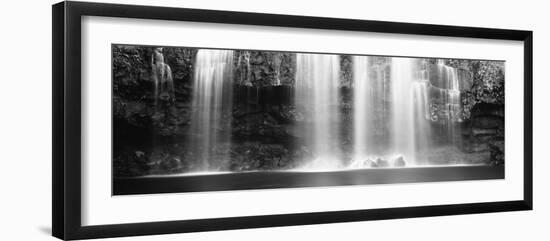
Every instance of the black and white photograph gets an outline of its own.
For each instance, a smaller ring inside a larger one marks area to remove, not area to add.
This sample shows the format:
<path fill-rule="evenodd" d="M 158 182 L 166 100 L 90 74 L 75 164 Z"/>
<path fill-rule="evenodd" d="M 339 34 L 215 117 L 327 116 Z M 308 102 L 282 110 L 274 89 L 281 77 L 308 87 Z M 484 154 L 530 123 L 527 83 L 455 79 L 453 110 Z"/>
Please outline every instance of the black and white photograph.
<path fill-rule="evenodd" d="M 47 240 L 271 241 L 341 241 L 402 240 L 410 241 L 547 240 L 550 208 L 548 145 L 550 134 L 550 83 L 546 69 L 550 50 L 550 21 L 545 1 L 464 0 L 452 2 L 433 0 L 336 1 L 292 0 L 265 1 L 237 0 L 49 0 L 8 1 L 2 9 L 3 57 L 0 132 L 2 143 L 2 199 L 0 207 L 0 240 Z"/>
<path fill-rule="evenodd" d="M 112 43 L 112 171 L 114 195 L 254 189 L 356 185 L 499 179 L 503 179 L 505 166 L 504 146 L 506 62 L 502 60 L 443 58 L 408 56 L 356 55 L 351 54 L 166 46 Z"/>

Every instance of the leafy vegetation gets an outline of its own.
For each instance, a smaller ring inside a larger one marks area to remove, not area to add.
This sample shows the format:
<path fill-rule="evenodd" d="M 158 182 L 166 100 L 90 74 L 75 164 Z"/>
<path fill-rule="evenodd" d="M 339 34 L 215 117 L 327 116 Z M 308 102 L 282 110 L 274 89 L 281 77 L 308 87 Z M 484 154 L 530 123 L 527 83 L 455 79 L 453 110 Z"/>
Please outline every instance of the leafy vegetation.
<path fill-rule="evenodd" d="M 469 118 L 471 110 L 475 104 L 479 103 L 504 104 L 505 71 L 504 66 L 504 62 L 494 61 L 481 61 L 473 60 L 468 62 L 468 68 L 473 74 L 474 81 L 472 87 L 468 90 L 463 92 L 461 96 L 463 109 L 463 115 Z"/>

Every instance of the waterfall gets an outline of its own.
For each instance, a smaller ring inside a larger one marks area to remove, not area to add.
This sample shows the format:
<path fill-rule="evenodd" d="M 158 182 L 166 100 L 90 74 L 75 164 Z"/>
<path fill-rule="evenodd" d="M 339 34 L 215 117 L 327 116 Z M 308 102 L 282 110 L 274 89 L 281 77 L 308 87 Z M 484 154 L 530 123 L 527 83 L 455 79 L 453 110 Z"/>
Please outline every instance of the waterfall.
<path fill-rule="evenodd" d="M 426 164 L 427 160 L 423 152 L 433 146 L 431 142 L 431 105 L 436 104 L 428 91 L 432 87 L 428 61 L 414 58 L 353 56 L 352 61 L 353 90 L 349 105 L 353 108 L 350 116 L 341 112 L 340 108 L 348 108 L 347 95 L 340 95 L 340 57 L 336 55 L 297 53 L 296 60 L 294 102 L 298 118 L 293 128 L 303 161 L 297 169 L 312 170 L 334 170 L 344 168 L 360 168 L 372 166 L 412 166 Z M 231 120 L 233 68 L 233 51 L 221 50 L 198 50 L 194 71 L 194 80 L 189 144 L 199 165 L 198 171 L 213 171 L 223 169 L 228 162 L 231 145 Z M 456 122 L 460 108 L 460 89 L 457 69 L 447 66 L 441 61 L 437 61 L 438 79 L 443 98 L 444 111 L 450 139 L 455 141 L 457 137 Z M 250 64 L 250 52 L 244 52 L 236 59 L 239 77 L 236 81 L 245 84 L 249 84 Z M 272 84 L 280 85 L 279 71 L 281 55 L 273 55 L 270 65 L 274 67 Z M 352 144 L 347 148 L 348 136 Z M 352 163 L 347 163 L 347 157 L 351 157 Z"/>
<path fill-rule="evenodd" d="M 373 143 L 371 143 L 372 138 L 369 138 L 369 132 L 373 130 L 373 108 L 374 92 L 373 87 L 369 80 L 369 57 L 363 56 L 353 56 L 353 63 L 354 95 L 354 160 L 357 160 L 366 158 L 370 148 Z"/>
<path fill-rule="evenodd" d="M 367 159 L 375 159 L 371 157 L 384 153 L 379 148 L 384 143 L 383 136 L 380 132 L 384 133 L 385 117 L 385 110 L 386 108 L 384 99 L 386 91 L 385 86 L 386 84 L 381 71 L 372 70 L 372 67 L 377 68 L 371 63 L 375 57 L 361 56 L 353 56 L 353 111 L 353 127 L 354 131 L 353 144 L 353 160 L 362 162 Z"/>
<path fill-rule="evenodd" d="M 409 58 L 392 58 L 391 69 L 391 115 L 391 134 L 390 138 L 393 151 L 396 154 L 404 156 L 407 161 L 410 162 L 415 160 L 415 135 L 414 114 L 413 83 L 413 61 Z"/>
<path fill-rule="evenodd" d="M 429 65 L 426 60 L 415 60 L 416 65 L 421 68 L 413 70 L 415 73 L 419 73 L 415 78 L 413 84 L 414 111 L 415 115 L 415 122 L 416 140 L 416 150 L 424 150 L 431 147 L 430 139 L 432 136 L 430 122 L 431 117 L 430 106 L 430 99 L 429 92 L 430 86 Z M 419 164 L 420 160 L 417 160 L 417 164 Z"/>
<path fill-rule="evenodd" d="M 425 79 L 421 79 L 413 82 L 413 92 L 414 114 L 415 141 L 415 148 L 416 150 L 429 148 L 431 144 L 429 139 L 431 135 L 430 118 L 430 103 L 428 91 L 429 87 L 429 80 Z M 417 159 L 417 164 L 420 164 Z"/>
<path fill-rule="evenodd" d="M 338 107 L 338 89 L 340 66 L 339 56 L 335 55 L 313 54 L 297 54 L 296 59 L 296 66 L 295 101 L 298 108 L 304 112 L 306 123 L 299 127 L 305 129 L 305 143 L 309 148 L 312 155 L 312 160 L 306 164 L 308 169 L 325 169 L 336 168 L 340 166 L 339 130 L 340 126 L 340 115 Z"/>
<path fill-rule="evenodd" d="M 239 73 L 239 84 L 248 86 L 252 86 L 251 79 L 251 70 L 250 59 L 251 55 L 250 51 L 243 51 L 237 56 L 239 56 L 237 62 L 237 70 Z M 243 60 L 244 58 L 245 65 L 242 64 Z"/>
<path fill-rule="evenodd" d="M 394 154 L 404 156 L 408 164 L 416 165 L 421 163 L 416 154 L 419 149 L 427 148 L 429 144 L 430 129 L 429 122 L 429 113 L 428 80 L 423 73 L 419 75 L 415 73 L 422 73 L 418 67 L 418 60 L 411 58 L 402 58 L 392 57 L 391 84 L 391 93 L 392 97 L 391 104 L 391 132 L 390 137 Z"/>
<path fill-rule="evenodd" d="M 274 53 L 272 63 L 273 61 L 274 75 L 274 84 L 275 86 L 279 86 L 281 85 L 280 70 L 281 66 L 281 62 L 282 54 L 280 53 Z"/>
<path fill-rule="evenodd" d="M 191 150 L 196 150 L 195 156 L 200 164 L 198 168 L 202 171 L 210 171 L 220 168 L 221 163 L 228 160 L 229 154 L 231 127 L 232 92 L 233 58 L 233 51 L 227 50 L 210 50 L 202 49 L 197 52 L 195 66 L 192 99 L 192 107 L 191 124 L 190 129 L 193 134 L 188 143 L 192 146 Z"/>
<path fill-rule="evenodd" d="M 460 110 L 460 90 L 458 74 L 458 69 L 445 65 L 444 60 L 438 59 L 437 62 L 437 66 L 439 77 L 439 86 L 443 87 L 441 91 L 444 98 L 444 103 L 445 111 L 446 115 L 445 124 L 446 125 L 448 138 L 451 143 L 457 142 L 460 136 L 457 132 L 457 127 L 454 123 L 460 120 L 459 114 Z"/>
<path fill-rule="evenodd" d="M 171 69 L 170 69 L 169 65 L 164 62 L 163 48 L 155 48 L 151 57 L 152 72 L 152 79 L 154 83 L 154 94 L 155 106 L 157 106 L 158 100 L 167 102 L 171 102 L 175 101 L 174 87 L 173 82 Z"/>

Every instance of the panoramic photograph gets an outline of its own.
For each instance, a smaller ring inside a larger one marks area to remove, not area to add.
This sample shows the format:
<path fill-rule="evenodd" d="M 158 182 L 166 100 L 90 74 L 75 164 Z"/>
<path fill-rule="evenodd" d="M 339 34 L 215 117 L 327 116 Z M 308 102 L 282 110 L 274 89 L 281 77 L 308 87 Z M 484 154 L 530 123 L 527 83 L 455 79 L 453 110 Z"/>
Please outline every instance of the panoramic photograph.
<path fill-rule="evenodd" d="M 445 58 L 359 55 L 334 53 L 311 53 L 258 50 L 112 44 L 112 173 L 113 195 L 256 189 L 427 182 L 504 179 L 504 102 L 505 62 L 500 60 L 486 60 Z"/>

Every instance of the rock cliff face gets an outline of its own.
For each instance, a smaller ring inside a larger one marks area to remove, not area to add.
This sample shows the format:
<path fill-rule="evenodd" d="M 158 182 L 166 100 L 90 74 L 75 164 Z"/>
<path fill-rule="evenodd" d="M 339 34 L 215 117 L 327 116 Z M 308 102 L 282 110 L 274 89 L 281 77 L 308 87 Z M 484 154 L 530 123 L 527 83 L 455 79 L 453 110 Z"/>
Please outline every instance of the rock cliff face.
<path fill-rule="evenodd" d="M 172 69 L 176 103 L 161 103 L 155 107 L 153 91 L 154 84 L 151 78 L 151 70 L 153 47 L 114 45 L 113 50 L 113 98 L 114 138 L 115 150 L 113 163 L 116 176 L 132 176 L 148 174 L 181 172 L 194 169 L 193 153 L 185 148 L 185 140 L 190 125 L 193 71 L 197 49 L 170 47 L 163 48 L 165 62 Z M 296 54 L 286 52 L 253 51 L 237 50 L 234 55 L 234 107 L 232 119 L 232 145 L 223 148 L 230 148 L 231 157 L 225 165 L 225 170 L 261 170 L 288 169 L 297 166 L 296 160 L 312 154 L 310 148 L 301 144 L 301 136 L 292 127 L 295 123 L 308 121 L 293 105 L 293 87 L 295 83 Z M 461 148 L 469 153 L 490 153 L 490 164 L 501 166 L 504 162 L 504 64 L 487 61 L 463 60 L 446 60 L 445 64 L 457 68 L 460 85 L 461 131 L 464 137 Z M 340 59 L 340 96 L 339 105 L 342 115 L 342 123 L 349 126 L 353 118 L 352 103 L 353 73 L 351 56 L 342 55 Z M 426 59 L 430 85 L 430 96 L 433 100 L 431 108 L 432 115 L 444 117 L 447 110 L 440 104 L 445 97 L 441 90 L 449 89 L 440 79 L 435 60 Z M 391 68 L 388 63 L 388 58 L 381 57 L 376 59 L 373 74 L 390 80 Z M 353 133 L 342 131 L 342 146 L 351 143 Z M 438 129 L 435 119 L 431 124 Z M 382 127 L 378 132 L 386 131 Z"/>
<path fill-rule="evenodd" d="M 254 51 L 236 51 L 235 58 L 235 66 L 236 84 L 248 86 L 257 86 L 261 87 L 266 86 L 289 85 L 293 85 L 295 73 L 295 63 L 296 61 L 295 54 L 284 52 Z"/>
<path fill-rule="evenodd" d="M 154 85 L 151 71 L 153 47 L 141 47 L 137 46 L 115 45 L 113 49 L 113 116 L 115 120 L 120 120 L 138 128 L 149 130 L 153 129 L 155 134 L 166 136 L 182 135 L 186 125 L 189 123 L 190 103 L 190 96 L 191 90 L 195 49 L 185 48 L 163 48 L 165 62 L 171 67 L 173 78 L 175 91 L 176 105 L 165 106 L 168 108 L 155 108 L 154 104 Z"/>
<path fill-rule="evenodd" d="M 473 107 L 470 120 L 464 132 L 465 136 L 466 136 L 464 144 L 466 150 L 470 152 L 490 152 L 490 164 L 495 165 L 504 165 L 504 106 L 500 104 L 479 103 Z"/>

